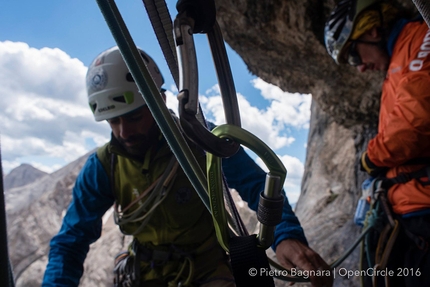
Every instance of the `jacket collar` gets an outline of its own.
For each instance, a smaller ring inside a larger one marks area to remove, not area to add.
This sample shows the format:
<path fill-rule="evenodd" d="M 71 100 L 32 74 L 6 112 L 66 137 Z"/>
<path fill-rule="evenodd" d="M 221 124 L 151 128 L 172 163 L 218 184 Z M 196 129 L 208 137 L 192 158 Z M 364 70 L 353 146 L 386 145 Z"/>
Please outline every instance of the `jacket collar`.
<path fill-rule="evenodd" d="M 387 42 L 387 50 L 389 54 L 390 58 L 392 56 L 393 50 L 398 37 L 400 33 L 403 29 L 405 25 L 411 22 L 423 20 L 422 17 L 417 17 L 413 19 L 400 18 L 394 25 L 388 37 Z"/>

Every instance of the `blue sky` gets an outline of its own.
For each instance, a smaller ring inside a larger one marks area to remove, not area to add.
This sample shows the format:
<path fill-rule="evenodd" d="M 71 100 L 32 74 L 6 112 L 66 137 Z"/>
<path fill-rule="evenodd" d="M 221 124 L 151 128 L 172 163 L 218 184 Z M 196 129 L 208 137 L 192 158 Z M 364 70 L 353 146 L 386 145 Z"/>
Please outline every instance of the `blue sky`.
<path fill-rule="evenodd" d="M 96 2 L 89 0 L 55 1 L 6 0 L 0 2 L 0 135 L 4 174 L 22 163 L 28 163 L 44 171 L 52 172 L 107 141 L 110 133 L 107 123 L 95 123 L 87 104 L 84 77 L 88 66 L 98 53 L 116 44 Z M 305 158 L 310 112 L 311 95 L 290 94 L 250 74 L 245 64 L 237 54 L 227 46 L 227 50 L 240 106 L 242 126 L 259 137 L 271 147 L 284 163 L 288 171 L 285 189 L 291 201 L 295 202 L 298 197 Z M 149 54 L 158 64 L 164 75 L 169 107 L 177 108 L 176 88 L 147 16 L 141 0 L 116 1 L 116 2 L 135 43 Z M 207 118 L 219 124 L 224 122 L 216 75 L 206 35 L 195 35 L 199 72 L 199 98 Z M 176 16 L 175 1 L 167 0 L 171 16 Z M 252 155 L 260 165 L 261 160 Z"/>

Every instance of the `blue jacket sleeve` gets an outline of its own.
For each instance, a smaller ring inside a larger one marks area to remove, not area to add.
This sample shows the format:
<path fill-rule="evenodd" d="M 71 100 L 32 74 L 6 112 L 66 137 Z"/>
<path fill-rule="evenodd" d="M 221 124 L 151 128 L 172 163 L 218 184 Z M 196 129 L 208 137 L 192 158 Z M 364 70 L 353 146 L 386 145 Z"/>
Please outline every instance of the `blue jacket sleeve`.
<path fill-rule="evenodd" d="M 266 174 L 244 150 L 242 146 L 235 155 L 229 158 L 223 158 L 222 163 L 223 171 L 228 183 L 229 187 L 237 190 L 244 201 L 248 202 L 248 206 L 253 210 L 257 212 L 260 194 L 264 189 L 266 177 Z M 274 237 L 274 242 L 272 246 L 273 250 L 276 250 L 276 246 L 283 240 L 288 239 L 298 239 L 307 245 L 307 241 L 302 228 L 298 219 L 294 213 L 283 190 L 282 189 L 285 199 L 282 216 L 282 222 L 276 226 Z"/>
<path fill-rule="evenodd" d="M 97 240 L 101 236 L 102 218 L 103 214 L 111 207 L 114 201 L 114 197 L 111 193 L 108 177 L 96 155 L 92 154 L 87 161 L 77 178 L 73 190 L 73 197 L 65 216 L 59 233 L 53 237 L 50 243 L 49 261 L 43 279 L 42 286 L 46 287 L 51 286 L 78 286 L 81 277 L 83 273 L 83 264 L 89 249 L 89 245 Z"/>

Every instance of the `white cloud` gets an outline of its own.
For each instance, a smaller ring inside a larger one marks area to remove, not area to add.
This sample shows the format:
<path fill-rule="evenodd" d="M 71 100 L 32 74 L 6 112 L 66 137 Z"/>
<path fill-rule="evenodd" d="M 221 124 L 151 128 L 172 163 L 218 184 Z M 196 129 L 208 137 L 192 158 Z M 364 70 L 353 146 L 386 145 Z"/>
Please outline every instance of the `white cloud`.
<path fill-rule="evenodd" d="M 5 41 L 0 43 L 0 95 L 0 122 L 2 123 L 1 138 L 2 155 L 5 172 L 9 169 L 15 167 L 29 157 L 41 157 L 61 159 L 69 162 L 86 153 L 90 148 L 86 146 L 85 140 L 90 138 L 98 144 L 106 141 L 109 134 L 108 126 L 95 122 L 88 106 L 84 80 L 86 72 L 86 68 L 82 62 L 77 59 L 73 59 L 61 50 L 48 48 L 36 49 L 30 47 L 25 43 Z M 31 162 L 32 165 L 42 167 L 45 171 L 53 169 L 36 162 Z"/>
<path fill-rule="evenodd" d="M 279 87 L 265 82 L 259 78 L 252 80 L 252 83 L 255 88 L 261 90 L 261 93 L 264 98 L 271 101 L 270 107 L 268 108 L 268 112 L 273 114 L 274 119 L 278 121 L 283 126 L 292 126 L 298 128 L 303 128 L 308 129 L 309 127 L 311 96 L 310 94 L 303 94 L 283 92 Z"/>
<path fill-rule="evenodd" d="M 261 110 L 256 107 L 251 105 L 247 99 L 239 93 L 237 95 L 239 106 L 242 127 L 254 134 L 275 150 L 288 146 L 295 141 L 295 138 L 286 134 L 286 127 L 303 128 L 307 128 L 310 118 L 299 114 L 301 110 L 306 110 L 306 107 L 310 107 L 310 98 L 308 106 L 307 97 L 300 95 L 285 93 L 278 88 L 261 80 L 254 80 L 256 84 L 261 91 L 269 95 L 271 91 L 276 91 L 271 95 L 278 95 L 271 98 L 266 97 L 271 103 L 267 109 Z M 199 99 L 208 118 L 213 120 L 217 124 L 221 124 L 226 122 L 224 113 L 224 109 L 222 99 L 219 93 L 219 87 L 216 85 L 206 92 L 212 96 L 200 96 Z M 293 110 L 293 116 L 285 116 L 286 111 L 282 111 L 285 105 L 285 110 Z M 291 97 L 295 99 L 288 101 L 284 101 L 282 97 Z M 297 118 L 291 121 L 290 118 Z"/>
<path fill-rule="evenodd" d="M 178 114 L 178 106 L 177 93 L 177 89 L 175 92 L 174 90 L 172 91 L 167 90 L 165 93 L 166 95 L 166 104 L 168 108 L 173 110 L 177 116 Z M 172 88 L 176 89 L 176 87 L 172 86 Z"/>

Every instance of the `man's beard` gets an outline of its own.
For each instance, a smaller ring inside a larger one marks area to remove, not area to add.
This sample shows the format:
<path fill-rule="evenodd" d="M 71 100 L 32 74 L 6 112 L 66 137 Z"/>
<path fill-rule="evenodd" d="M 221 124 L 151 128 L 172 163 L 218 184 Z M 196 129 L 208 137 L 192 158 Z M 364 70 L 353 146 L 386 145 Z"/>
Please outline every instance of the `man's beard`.
<path fill-rule="evenodd" d="M 124 139 L 120 137 L 116 138 L 121 145 L 127 152 L 128 153 L 134 156 L 143 157 L 145 152 L 149 148 L 147 136 L 143 135 L 134 135 L 126 139 Z M 126 145 L 128 143 L 134 143 L 134 145 L 130 146 Z"/>
<path fill-rule="evenodd" d="M 154 124 L 149 131 L 148 135 L 140 134 L 133 135 L 126 139 L 119 137 L 117 139 L 120 144 L 126 151 L 126 152 L 135 157 L 140 158 L 144 158 L 145 154 L 150 147 L 157 141 L 159 133 L 160 132 L 158 126 Z M 125 144 L 127 143 L 134 143 L 131 147 Z"/>

